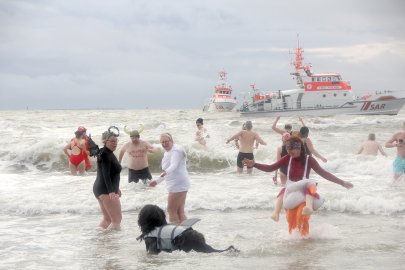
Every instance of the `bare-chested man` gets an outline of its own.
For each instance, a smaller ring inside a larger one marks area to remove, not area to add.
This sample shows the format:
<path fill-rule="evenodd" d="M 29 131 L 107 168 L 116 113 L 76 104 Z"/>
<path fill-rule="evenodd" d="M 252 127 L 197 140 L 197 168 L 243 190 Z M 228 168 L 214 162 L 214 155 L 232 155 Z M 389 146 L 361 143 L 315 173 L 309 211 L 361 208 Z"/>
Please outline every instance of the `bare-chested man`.
<path fill-rule="evenodd" d="M 387 155 L 383 150 L 381 145 L 375 141 L 376 138 L 374 133 L 370 133 L 367 141 L 363 143 L 357 154 L 370 155 L 377 156 L 378 154 L 379 151 L 382 155 L 387 156 Z"/>
<path fill-rule="evenodd" d="M 394 179 L 397 180 L 404 174 L 405 170 L 405 121 L 403 124 L 403 131 L 398 132 L 393 135 L 385 144 L 385 147 L 389 148 L 396 147 L 397 149 L 397 156 L 393 163 Z"/>
<path fill-rule="evenodd" d="M 239 149 L 239 153 L 237 159 L 237 172 L 242 174 L 243 170 L 243 165 L 242 160 L 245 158 L 252 160 L 254 159 L 253 150 L 255 142 L 259 143 L 263 145 L 267 145 L 256 132 L 252 131 L 252 121 L 246 121 L 245 126 L 247 130 L 241 130 L 231 137 L 226 141 L 227 144 L 231 141 L 238 139 L 240 144 Z M 250 176 L 252 173 L 253 167 L 248 167 L 247 172 Z"/>
<path fill-rule="evenodd" d="M 149 170 L 148 160 L 147 156 L 148 152 L 153 152 L 154 149 L 152 145 L 146 141 L 140 140 L 140 133 L 136 130 L 134 130 L 129 133 L 131 141 L 125 144 L 120 151 L 119 156 L 119 162 L 121 163 L 123 157 L 126 152 L 128 155 L 128 182 L 133 182 L 138 183 L 139 179 L 141 179 L 143 183 L 146 183 L 147 179 L 152 179 L 152 176 Z"/>

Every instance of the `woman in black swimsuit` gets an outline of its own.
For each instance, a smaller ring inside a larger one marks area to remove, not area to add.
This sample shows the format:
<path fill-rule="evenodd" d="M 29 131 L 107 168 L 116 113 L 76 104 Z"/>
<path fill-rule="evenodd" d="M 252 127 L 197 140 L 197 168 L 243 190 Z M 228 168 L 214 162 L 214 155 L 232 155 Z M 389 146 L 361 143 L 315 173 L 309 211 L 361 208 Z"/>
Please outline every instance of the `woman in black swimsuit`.
<path fill-rule="evenodd" d="M 120 178 L 121 166 L 113 152 L 116 150 L 118 141 L 117 135 L 109 131 L 107 131 L 102 134 L 102 140 L 104 144 L 104 147 L 100 149 L 97 159 L 97 177 L 93 186 L 93 192 L 98 201 L 103 214 L 103 218 L 99 226 L 105 229 L 115 230 L 119 230 L 122 217 L 120 200 L 121 192 L 119 188 Z"/>

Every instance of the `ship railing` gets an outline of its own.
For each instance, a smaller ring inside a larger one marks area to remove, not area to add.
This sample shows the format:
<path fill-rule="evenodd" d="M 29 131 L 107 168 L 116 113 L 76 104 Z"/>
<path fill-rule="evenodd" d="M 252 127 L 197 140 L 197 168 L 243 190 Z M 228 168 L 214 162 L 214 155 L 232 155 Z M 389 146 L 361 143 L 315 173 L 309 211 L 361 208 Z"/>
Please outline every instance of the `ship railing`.
<path fill-rule="evenodd" d="M 240 110 L 243 111 L 285 111 L 306 110 L 325 109 L 329 109 L 341 107 L 341 105 L 324 105 L 318 104 L 314 106 L 290 106 L 286 103 L 277 104 L 277 105 L 268 104 L 264 107 L 264 102 L 260 103 L 252 104 L 243 104 Z"/>

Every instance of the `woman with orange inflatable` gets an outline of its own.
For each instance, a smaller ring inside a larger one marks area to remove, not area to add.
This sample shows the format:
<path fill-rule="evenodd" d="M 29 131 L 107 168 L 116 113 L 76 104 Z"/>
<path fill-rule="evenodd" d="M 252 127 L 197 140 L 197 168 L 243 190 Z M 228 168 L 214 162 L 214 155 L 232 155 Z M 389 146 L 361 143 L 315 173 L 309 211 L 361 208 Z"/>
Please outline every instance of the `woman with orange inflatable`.
<path fill-rule="evenodd" d="M 323 201 L 316 192 L 317 181 L 309 179 L 311 169 L 324 178 L 330 181 L 349 189 L 353 187 L 352 183 L 344 181 L 323 169 L 314 158 L 306 154 L 302 140 L 294 135 L 286 143 L 287 152 L 288 154 L 273 164 L 269 165 L 261 164 L 257 163 L 253 160 L 244 159 L 244 164 L 249 167 L 253 167 L 266 172 L 271 172 L 276 170 L 283 166 L 287 166 L 287 182 L 285 186 L 278 195 L 276 204 L 272 219 L 278 221 L 280 212 L 284 203 L 290 233 L 297 228 L 303 236 L 308 234 L 309 230 L 309 218 L 313 211 L 317 209 L 322 205 Z"/>

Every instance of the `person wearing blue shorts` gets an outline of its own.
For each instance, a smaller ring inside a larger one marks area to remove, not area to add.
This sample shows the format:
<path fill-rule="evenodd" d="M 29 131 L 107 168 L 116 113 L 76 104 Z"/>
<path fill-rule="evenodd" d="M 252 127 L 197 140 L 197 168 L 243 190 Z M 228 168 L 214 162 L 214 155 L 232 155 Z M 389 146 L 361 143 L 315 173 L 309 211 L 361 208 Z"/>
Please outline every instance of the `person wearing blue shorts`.
<path fill-rule="evenodd" d="M 396 147 L 397 151 L 397 156 L 394 161 L 393 163 L 394 179 L 397 180 L 405 173 L 405 121 L 403 124 L 403 130 L 394 134 L 385 144 L 385 147 L 390 148 Z"/>

